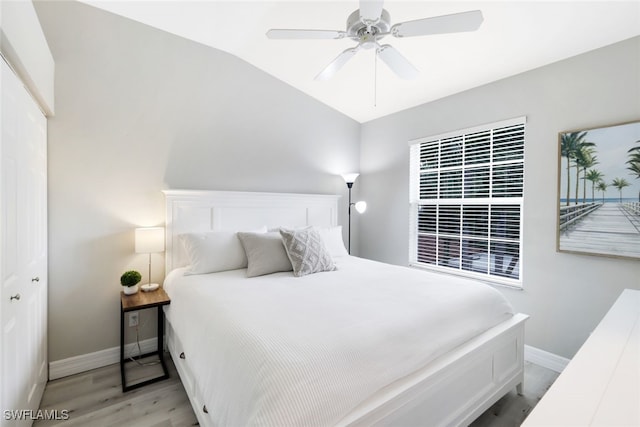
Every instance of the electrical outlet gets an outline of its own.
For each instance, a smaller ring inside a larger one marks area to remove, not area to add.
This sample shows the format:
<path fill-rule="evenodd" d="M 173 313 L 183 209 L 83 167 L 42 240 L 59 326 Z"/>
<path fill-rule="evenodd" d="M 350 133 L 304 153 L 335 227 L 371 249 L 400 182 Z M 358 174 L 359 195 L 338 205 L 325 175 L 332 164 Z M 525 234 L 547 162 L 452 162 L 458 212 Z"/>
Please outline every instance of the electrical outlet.
<path fill-rule="evenodd" d="M 139 322 L 139 313 L 138 311 L 134 311 L 129 313 L 129 327 L 133 327 L 138 326 Z"/>

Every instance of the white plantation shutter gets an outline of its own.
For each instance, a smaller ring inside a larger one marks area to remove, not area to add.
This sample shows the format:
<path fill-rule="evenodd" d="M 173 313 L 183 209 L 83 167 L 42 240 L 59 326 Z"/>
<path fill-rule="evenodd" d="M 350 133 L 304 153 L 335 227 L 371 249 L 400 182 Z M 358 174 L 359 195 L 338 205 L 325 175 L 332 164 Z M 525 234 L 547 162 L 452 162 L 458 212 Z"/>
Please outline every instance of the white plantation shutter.
<path fill-rule="evenodd" d="M 410 203 L 411 207 L 410 236 L 410 264 L 477 277 L 520 287 L 522 266 L 521 257 L 522 206 L 523 202 L 525 117 L 431 137 L 410 141 Z"/>

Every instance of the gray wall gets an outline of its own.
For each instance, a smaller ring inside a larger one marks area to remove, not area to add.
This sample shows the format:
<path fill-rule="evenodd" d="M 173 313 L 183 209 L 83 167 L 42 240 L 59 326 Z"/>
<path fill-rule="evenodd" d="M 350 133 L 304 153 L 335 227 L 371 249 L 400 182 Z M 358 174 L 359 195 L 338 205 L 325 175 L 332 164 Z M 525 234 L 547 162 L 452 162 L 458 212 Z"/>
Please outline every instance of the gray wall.
<path fill-rule="evenodd" d="M 401 265 L 408 264 L 408 210 L 409 140 L 521 116 L 527 116 L 525 159 L 523 290 L 499 288 L 518 310 L 531 316 L 527 329 L 527 344 L 566 357 L 572 357 L 624 288 L 640 289 L 640 261 L 559 253 L 555 252 L 556 232 L 558 131 L 601 126 L 640 119 L 640 37 L 623 42 L 363 124 L 361 131 L 361 197 L 368 202 L 368 209 L 360 223 L 360 256 Z"/>
<path fill-rule="evenodd" d="M 346 223 L 346 184 L 337 174 L 359 169 L 359 124 L 235 57 L 76 2 L 36 2 L 36 9 L 56 62 L 56 116 L 49 121 L 49 327 L 49 359 L 54 361 L 119 345 L 119 277 L 126 269 L 138 269 L 147 280 L 147 256 L 134 254 L 134 227 L 164 224 L 164 198 L 160 190 L 170 188 L 339 194 L 345 197 L 338 221 Z M 163 254 L 153 255 L 153 280 L 162 280 L 164 267 Z M 145 325 L 143 337 L 154 330 L 152 312 L 140 318 Z"/>

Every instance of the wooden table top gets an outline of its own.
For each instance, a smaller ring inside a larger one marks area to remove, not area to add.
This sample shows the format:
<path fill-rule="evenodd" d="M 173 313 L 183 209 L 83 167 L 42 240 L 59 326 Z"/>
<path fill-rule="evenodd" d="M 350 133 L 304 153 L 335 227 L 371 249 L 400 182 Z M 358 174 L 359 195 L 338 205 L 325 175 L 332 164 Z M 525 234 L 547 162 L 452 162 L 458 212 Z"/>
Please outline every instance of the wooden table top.
<path fill-rule="evenodd" d="M 128 311 L 159 306 L 170 304 L 171 300 L 162 287 L 157 289 L 149 292 L 139 291 L 135 294 L 131 295 L 126 295 L 121 290 L 121 302 L 123 311 Z"/>

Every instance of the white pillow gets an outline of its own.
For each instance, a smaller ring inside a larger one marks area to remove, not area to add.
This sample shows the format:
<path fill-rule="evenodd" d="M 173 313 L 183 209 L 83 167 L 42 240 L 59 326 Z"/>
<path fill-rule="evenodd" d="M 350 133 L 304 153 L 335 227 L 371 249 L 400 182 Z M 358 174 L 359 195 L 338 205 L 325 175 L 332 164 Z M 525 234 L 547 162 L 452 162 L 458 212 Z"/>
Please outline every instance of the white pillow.
<path fill-rule="evenodd" d="M 314 227 L 309 227 L 304 229 L 288 230 L 284 228 L 280 230 L 285 249 L 293 267 L 294 276 L 298 277 L 320 272 L 337 270 L 330 253 L 329 253 L 318 231 Z"/>
<path fill-rule="evenodd" d="M 331 256 L 334 257 L 348 256 L 349 255 L 344 243 L 342 235 L 342 226 L 336 226 L 334 227 L 316 227 L 316 231 L 317 230 Z"/>
<path fill-rule="evenodd" d="M 235 231 L 214 231 L 216 232 L 190 233 L 181 234 L 179 237 L 183 244 L 190 264 L 184 275 L 204 274 L 237 269 L 246 268 L 248 261 L 242 246 Z M 257 232 L 266 232 L 266 227 L 264 227 Z"/>
<path fill-rule="evenodd" d="M 280 233 L 276 232 L 257 233 L 249 232 L 237 232 L 238 236 L 244 248 L 248 262 L 247 271 L 247 277 L 254 277 L 279 272 L 290 271 L 294 269 L 287 255 Z"/>

